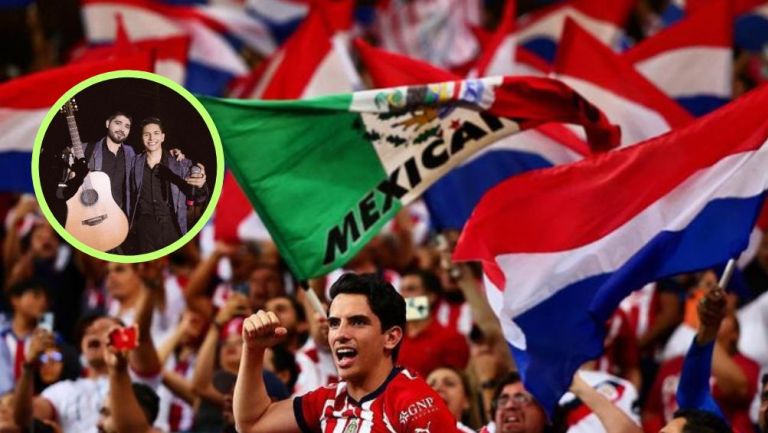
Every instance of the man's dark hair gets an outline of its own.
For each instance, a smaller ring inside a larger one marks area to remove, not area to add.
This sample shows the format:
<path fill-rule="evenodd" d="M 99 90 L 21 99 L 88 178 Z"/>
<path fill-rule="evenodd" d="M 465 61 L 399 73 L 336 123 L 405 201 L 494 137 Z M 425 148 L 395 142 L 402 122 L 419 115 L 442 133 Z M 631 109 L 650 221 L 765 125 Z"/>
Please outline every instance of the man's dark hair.
<path fill-rule="evenodd" d="M 397 292 L 391 284 L 385 281 L 375 274 L 363 274 L 345 273 L 330 288 L 331 304 L 338 294 L 359 294 L 365 296 L 371 309 L 381 322 L 382 332 L 397 326 L 404 330 L 406 322 L 405 301 L 401 295 Z M 396 362 L 402 339 L 392 351 L 392 360 Z"/>
<path fill-rule="evenodd" d="M 121 116 L 125 117 L 131 122 L 133 121 L 131 116 L 124 112 L 120 111 L 117 111 L 108 117 L 108 122 L 110 122 L 116 118 L 117 116 Z"/>
<path fill-rule="evenodd" d="M 720 417 L 709 411 L 697 409 L 680 409 L 674 413 L 673 418 L 684 418 L 686 422 L 682 429 L 682 433 L 734 433 L 729 425 Z"/>
<path fill-rule="evenodd" d="M 761 385 L 764 387 L 767 383 L 768 385 L 768 373 L 764 373 L 761 378 Z"/>
<path fill-rule="evenodd" d="M 159 398 L 155 391 L 147 385 L 139 383 L 133 383 L 132 388 L 135 396 L 150 426 L 153 425 L 157 417 L 159 410 Z"/>
<path fill-rule="evenodd" d="M 518 383 L 522 381 L 520 374 L 516 371 L 511 371 L 506 374 L 497 381 L 494 391 L 491 403 L 491 415 L 495 416 L 496 411 L 498 403 L 497 401 L 503 390 L 507 385 Z"/>
<path fill-rule="evenodd" d="M 165 132 L 164 126 L 161 120 L 157 117 L 152 116 L 146 118 L 142 120 L 140 127 L 141 131 L 146 126 L 150 124 L 157 124 L 162 133 L 166 133 Z"/>
<path fill-rule="evenodd" d="M 85 334 L 85 331 L 94 323 L 99 319 L 106 318 L 114 321 L 118 326 L 124 326 L 123 322 L 119 319 L 113 316 L 98 312 L 94 313 L 90 313 L 83 316 L 77 323 L 75 327 L 75 335 L 76 339 L 74 341 L 80 343 Z"/>
<path fill-rule="evenodd" d="M 435 274 L 429 271 L 419 269 L 415 269 L 406 272 L 403 276 L 413 275 L 419 277 L 427 295 L 428 294 L 442 295 L 443 289 L 439 279 Z"/>
<path fill-rule="evenodd" d="M 272 359 L 272 363 L 275 370 L 275 374 L 282 372 L 288 372 L 289 376 L 288 380 L 285 384 L 288 389 L 293 389 L 294 386 L 299 376 L 300 370 L 295 360 L 295 355 L 282 344 L 278 344 L 272 348 L 273 357 Z"/>
<path fill-rule="evenodd" d="M 38 278 L 31 278 L 25 279 L 13 285 L 8 291 L 9 297 L 17 297 L 21 296 L 25 293 L 31 291 L 43 292 L 47 297 L 49 294 L 48 292 L 49 288 L 46 282 Z"/>

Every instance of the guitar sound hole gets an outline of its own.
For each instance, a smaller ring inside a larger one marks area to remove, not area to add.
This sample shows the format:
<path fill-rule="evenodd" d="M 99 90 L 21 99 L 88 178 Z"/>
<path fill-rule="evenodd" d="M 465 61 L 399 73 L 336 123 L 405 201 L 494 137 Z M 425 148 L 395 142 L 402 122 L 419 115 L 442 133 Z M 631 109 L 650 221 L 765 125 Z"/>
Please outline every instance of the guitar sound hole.
<path fill-rule="evenodd" d="M 93 205 L 98 199 L 98 192 L 93 189 L 87 189 L 82 192 L 80 199 L 83 205 L 88 206 Z"/>

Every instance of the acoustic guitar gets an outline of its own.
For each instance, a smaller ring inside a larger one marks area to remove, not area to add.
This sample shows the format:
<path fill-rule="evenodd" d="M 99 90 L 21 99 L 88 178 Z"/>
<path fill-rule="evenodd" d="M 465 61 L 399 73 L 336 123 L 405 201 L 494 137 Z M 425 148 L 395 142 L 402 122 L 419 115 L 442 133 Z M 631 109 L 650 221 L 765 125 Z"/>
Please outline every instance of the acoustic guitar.
<path fill-rule="evenodd" d="M 82 184 L 74 195 L 66 201 L 67 209 L 67 216 L 64 228 L 73 236 L 84 244 L 101 251 L 109 251 L 119 246 L 126 239 L 129 227 L 126 215 L 114 200 L 111 190 L 110 178 L 106 173 L 98 171 L 91 171 L 85 177 Z M 76 101 L 72 99 L 61 108 L 61 112 L 65 115 L 72 143 L 72 153 L 77 159 L 85 157 L 74 114 L 77 109 Z"/>

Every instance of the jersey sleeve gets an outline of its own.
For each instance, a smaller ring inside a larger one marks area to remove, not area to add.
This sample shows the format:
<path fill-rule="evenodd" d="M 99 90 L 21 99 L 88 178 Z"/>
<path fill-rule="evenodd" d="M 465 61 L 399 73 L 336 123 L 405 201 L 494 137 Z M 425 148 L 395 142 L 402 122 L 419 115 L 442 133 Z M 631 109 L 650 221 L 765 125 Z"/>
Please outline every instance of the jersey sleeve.
<path fill-rule="evenodd" d="M 298 425 L 303 433 L 321 433 L 321 428 L 320 421 L 325 401 L 333 397 L 333 389 L 328 387 L 322 387 L 298 397 L 293 398 L 293 405 L 294 415 Z"/>
<path fill-rule="evenodd" d="M 681 409 L 698 409 L 708 411 L 713 413 L 719 417 L 725 419 L 718 405 L 714 400 L 710 390 L 709 380 L 711 373 L 711 367 L 714 345 L 714 341 L 702 346 L 697 343 L 695 337 L 685 358 L 678 387 L 676 396 L 678 404 Z"/>

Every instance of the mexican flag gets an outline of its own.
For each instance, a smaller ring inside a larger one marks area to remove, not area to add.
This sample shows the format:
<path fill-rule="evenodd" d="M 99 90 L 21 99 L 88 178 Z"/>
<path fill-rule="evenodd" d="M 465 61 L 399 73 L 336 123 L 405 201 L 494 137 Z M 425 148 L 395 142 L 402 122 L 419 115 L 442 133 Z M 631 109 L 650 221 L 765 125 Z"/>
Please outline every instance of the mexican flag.
<path fill-rule="evenodd" d="M 412 201 L 449 170 L 499 138 L 551 121 L 584 125 L 589 138 L 600 147 L 613 147 L 618 141 L 618 130 L 608 122 L 604 115 L 574 91 L 560 82 L 544 78 L 488 78 L 358 92 L 297 101 L 238 100 L 201 97 L 201 101 L 212 117 L 220 133 L 228 166 L 265 224 L 286 262 L 298 278 L 305 279 L 323 275 L 341 266 L 356 254 L 402 206 Z"/>

